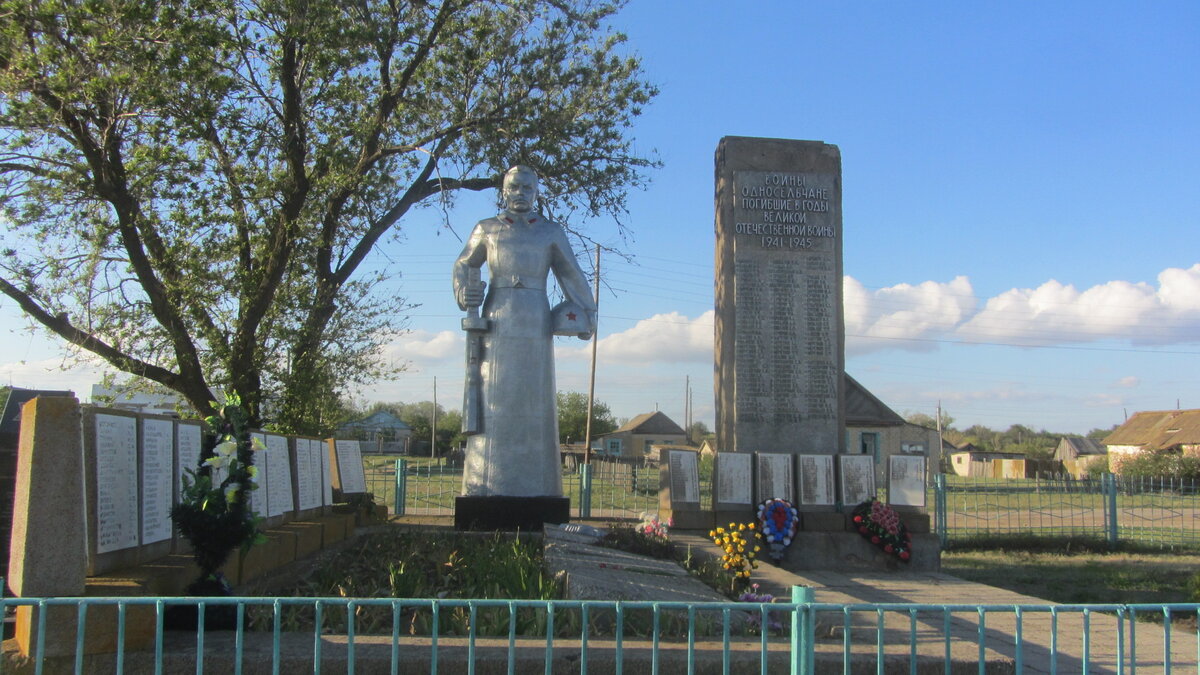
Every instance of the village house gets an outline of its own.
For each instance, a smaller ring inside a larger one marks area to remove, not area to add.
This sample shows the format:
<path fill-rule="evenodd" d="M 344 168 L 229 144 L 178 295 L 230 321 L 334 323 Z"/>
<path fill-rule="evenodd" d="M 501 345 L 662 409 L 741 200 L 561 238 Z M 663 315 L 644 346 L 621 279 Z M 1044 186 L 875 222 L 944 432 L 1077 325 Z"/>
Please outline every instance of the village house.
<path fill-rule="evenodd" d="M 1107 450 L 1101 442 L 1095 439 L 1079 437 L 1063 437 L 1054 451 L 1053 459 L 1060 461 L 1065 471 L 1076 478 L 1082 478 L 1087 476 L 1089 467 L 1093 464 L 1098 457 L 1106 458 Z"/>
<path fill-rule="evenodd" d="M 1109 471 L 1120 473 L 1119 468 L 1122 461 L 1143 452 L 1156 451 L 1178 452 L 1187 455 L 1200 456 L 1200 409 L 1149 411 L 1137 412 L 1105 438 L 1102 442 L 1107 448 L 1109 460 Z"/>
<path fill-rule="evenodd" d="M 593 444 L 594 452 L 603 457 L 641 460 L 651 452 L 652 445 L 686 445 L 686 434 L 684 429 L 660 411 L 638 415 L 612 433 L 602 436 Z"/>

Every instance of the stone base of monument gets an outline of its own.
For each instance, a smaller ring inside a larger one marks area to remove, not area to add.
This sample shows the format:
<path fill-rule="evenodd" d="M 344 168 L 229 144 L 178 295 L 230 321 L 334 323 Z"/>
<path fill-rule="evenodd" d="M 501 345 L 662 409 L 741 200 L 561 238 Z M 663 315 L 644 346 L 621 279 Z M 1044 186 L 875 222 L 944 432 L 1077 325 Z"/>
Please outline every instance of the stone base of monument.
<path fill-rule="evenodd" d="M 455 498 L 455 512 L 454 517 L 455 529 L 461 531 L 541 531 L 544 523 L 564 524 L 570 521 L 570 500 L 566 497 L 539 496 L 535 497 L 496 496 L 460 496 Z"/>
<path fill-rule="evenodd" d="M 854 571 L 887 571 L 940 572 L 940 541 L 938 535 L 912 533 L 912 558 L 905 562 L 885 553 L 857 533 L 804 531 L 797 533 L 780 567 L 793 572 L 825 570 Z"/>

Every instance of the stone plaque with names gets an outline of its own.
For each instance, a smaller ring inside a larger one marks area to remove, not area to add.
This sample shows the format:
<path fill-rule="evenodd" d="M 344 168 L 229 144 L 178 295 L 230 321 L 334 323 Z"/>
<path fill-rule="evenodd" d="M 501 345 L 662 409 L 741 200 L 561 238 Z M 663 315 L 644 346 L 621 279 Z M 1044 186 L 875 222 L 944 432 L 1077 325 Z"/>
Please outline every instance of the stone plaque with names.
<path fill-rule="evenodd" d="M 838 455 L 841 495 L 841 500 L 844 505 L 853 506 L 876 496 L 874 458 L 869 455 Z"/>
<path fill-rule="evenodd" d="M 696 452 L 682 450 L 667 450 L 669 467 L 671 504 L 673 508 L 677 508 L 681 505 L 694 505 L 698 508 L 700 499 L 698 466 Z"/>
<path fill-rule="evenodd" d="M 263 450 L 259 449 L 253 452 L 254 464 L 257 468 L 256 475 L 252 477 L 251 482 L 258 487 L 250 492 L 247 504 L 250 510 L 258 516 L 263 518 L 268 517 L 268 505 L 269 477 Z M 257 439 L 262 445 L 257 447 L 265 447 L 266 434 L 259 432 L 252 432 L 250 436 L 252 440 Z M 217 478 L 214 471 L 214 485 Z"/>
<path fill-rule="evenodd" d="M 888 500 L 891 505 L 898 505 L 924 507 L 926 502 L 925 457 L 910 455 L 894 455 L 889 458 L 888 487 Z"/>
<path fill-rule="evenodd" d="M 754 451 L 794 454 L 835 454 L 844 445 L 844 410 L 842 376 L 844 369 L 844 330 L 842 294 L 842 227 L 840 150 L 822 142 L 736 137 L 724 137 L 718 147 L 716 161 L 716 316 L 717 446 L 736 452 Z"/>
<path fill-rule="evenodd" d="M 96 553 L 104 553 L 139 546 L 139 520 L 136 418 L 98 413 L 95 417 L 96 505 Z"/>
<path fill-rule="evenodd" d="M 793 461 L 794 455 L 778 453 L 760 453 L 755 453 L 756 461 L 756 502 L 760 503 L 769 499 L 783 499 L 794 503 L 793 482 Z"/>
<path fill-rule="evenodd" d="M 714 510 L 730 510 L 753 505 L 752 455 L 748 453 L 719 453 L 715 456 L 714 467 Z"/>
<path fill-rule="evenodd" d="M 797 455 L 799 482 L 799 504 L 807 506 L 819 506 L 834 505 L 836 501 L 833 455 Z"/>
<path fill-rule="evenodd" d="M 298 509 L 302 511 L 320 507 L 319 483 L 320 467 L 315 462 L 313 439 L 303 438 L 296 438 L 295 443 L 295 472 L 297 489 Z"/>
<path fill-rule="evenodd" d="M 176 437 L 176 468 L 177 472 L 176 483 L 175 503 L 179 502 L 183 487 L 183 480 L 186 469 L 196 473 L 198 467 L 202 449 L 202 442 L 203 438 L 201 425 L 197 423 L 177 422 L 175 427 Z"/>
<path fill-rule="evenodd" d="M 141 499 L 141 541 L 143 545 L 170 539 L 172 532 L 170 513 L 173 500 L 174 458 L 174 423 L 171 419 L 143 418 L 141 422 L 141 450 L 140 473 Z"/>
<path fill-rule="evenodd" d="M 356 440 L 336 440 L 337 473 L 340 483 L 339 487 L 345 494 L 366 492 L 365 475 L 362 460 L 360 443 Z"/>
<path fill-rule="evenodd" d="M 288 452 L 288 439 L 283 436 L 268 434 L 265 439 L 266 451 L 260 454 L 266 455 L 266 465 L 269 473 L 267 498 L 268 506 L 268 516 L 273 517 L 289 513 L 295 509 L 294 499 L 292 491 L 292 482 L 291 469 Z"/>
<path fill-rule="evenodd" d="M 322 506 L 331 506 L 333 503 L 332 488 L 332 471 L 330 457 L 330 453 L 327 449 L 325 442 L 321 442 L 319 450 L 319 459 L 322 469 L 321 487 L 322 501 Z"/>

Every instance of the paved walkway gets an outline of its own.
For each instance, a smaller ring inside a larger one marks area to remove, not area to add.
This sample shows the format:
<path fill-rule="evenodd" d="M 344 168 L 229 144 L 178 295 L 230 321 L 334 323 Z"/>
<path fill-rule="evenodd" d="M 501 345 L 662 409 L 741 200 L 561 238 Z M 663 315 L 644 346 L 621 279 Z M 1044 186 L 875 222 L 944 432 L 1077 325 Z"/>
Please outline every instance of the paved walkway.
<path fill-rule="evenodd" d="M 1170 643 L 1170 663 L 1176 672 L 1196 672 L 1199 661 L 1196 631 L 1172 630 L 1168 636 L 1160 623 L 1120 621 L 1113 614 L 1021 610 L 1019 617 L 1013 606 L 1052 607 L 1052 602 L 939 573 L 833 571 L 790 572 L 763 562 L 754 575 L 761 591 L 789 600 L 792 586 L 812 586 L 816 602 L 840 605 L 908 603 L 941 606 L 968 605 L 1002 605 L 1006 609 L 981 613 L 977 610 L 949 612 L 937 609 L 912 615 L 906 612 L 822 612 L 818 618 L 818 654 L 828 657 L 841 653 L 848 629 L 855 664 L 867 658 L 874 662 L 879 621 L 883 621 L 884 653 L 900 657 L 912 653 L 910 646 L 915 635 L 920 660 L 949 657 L 956 662 L 978 662 L 981 654 L 985 660 L 1020 664 L 1023 673 L 1118 673 L 1118 654 L 1123 655 L 1124 672 L 1157 673 L 1166 671 L 1165 644 Z M 719 556 L 719 550 L 700 534 L 672 532 L 672 540 Z M 1016 635 L 1021 635 L 1021 654 L 1017 654 Z M 985 646 L 979 646 L 981 632 Z"/>

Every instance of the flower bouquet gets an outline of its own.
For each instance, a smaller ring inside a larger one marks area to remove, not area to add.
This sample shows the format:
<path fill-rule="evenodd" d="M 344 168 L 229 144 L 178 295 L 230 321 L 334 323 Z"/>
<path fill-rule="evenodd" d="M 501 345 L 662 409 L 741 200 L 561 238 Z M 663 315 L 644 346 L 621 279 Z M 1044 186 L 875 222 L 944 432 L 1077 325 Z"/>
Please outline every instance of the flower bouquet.
<path fill-rule="evenodd" d="M 852 513 L 853 521 L 858 533 L 888 554 L 906 562 L 910 560 L 912 547 L 911 536 L 895 511 L 889 505 L 873 498 L 856 506 Z"/>
<path fill-rule="evenodd" d="M 799 523 L 798 511 L 789 501 L 776 498 L 766 500 L 759 505 L 757 511 L 757 517 L 761 525 L 761 532 L 769 546 L 768 554 L 777 565 L 783 559 L 786 549 L 793 542 Z"/>

